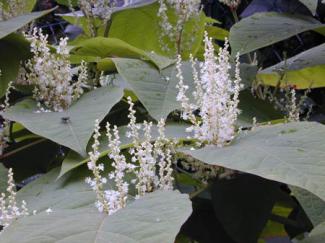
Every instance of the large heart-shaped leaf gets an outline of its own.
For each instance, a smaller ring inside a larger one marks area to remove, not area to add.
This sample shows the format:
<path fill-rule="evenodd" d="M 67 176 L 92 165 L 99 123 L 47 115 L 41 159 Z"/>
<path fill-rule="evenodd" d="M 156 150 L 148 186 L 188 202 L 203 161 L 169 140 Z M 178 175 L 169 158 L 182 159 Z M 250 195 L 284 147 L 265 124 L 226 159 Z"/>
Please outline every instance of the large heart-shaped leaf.
<path fill-rule="evenodd" d="M 294 123 L 271 125 L 273 126 L 262 126 L 244 134 L 239 135 L 230 145 L 222 148 L 218 148 L 214 146 L 208 146 L 194 151 L 188 150 L 182 151 L 185 153 L 208 164 L 212 164 L 257 175 L 269 179 L 300 187 L 313 193 L 325 201 L 325 143 L 323 139 L 325 138 L 325 126 L 314 122 L 292 122 Z"/>
<path fill-rule="evenodd" d="M 243 19 L 231 28 L 229 37 L 233 53 L 245 54 L 270 45 L 288 38 L 305 31 L 312 30 L 324 26 L 322 23 L 311 17 L 300 15 L 295 15 L 271 12 L 265 13 L 258 13 Z"/>
<path fill-rule="evenodd" d="M 114 105 L 120 100 L 123 95 L 123 90 L 118 87 L 103 87 L 87 93 L 84 95 L 74 104 L 67 110 L 63 112 L 37 112 L 38 108 L 36 102 L 30 99 L 27 99 L 17 104 L 1 114 L 4 118 L 21 123 L 25 127 L 34 133 L 49 139 L 57 143 L 68 147 L 84 156 L 86 155 L 86 147 L 93 131 L 94 121 L 97 119 L 102 120 Z"/>
<path fill-rule="evenodd" d="M 324 87 L 325 85 L 324 74 L 325 76 L 325 62 L 324 58 L 325 52 L 325 43 L 315 47 L 301 53 L 297 55 L 275 65 L 267 68 L 261 71 L 258 75 L 258 77 L 264 84 L 269 85 L 276 86 L 280 80 L 280 73 L 285 71 L 285 75 L 281 81 L 283 85 L 295 85 L 299 89 L 315 88 Z"/>
<path fill-rule="evenodd" d="M 185 221 L 191 212 L 191 203 L 187 195 L 183 195 L 175 191 L 156 191 L 145 196 L 131 203 L 125 208 L 111 215 L 100 214 L 94 207 L 78 207 L 67 209 L 52 207 L 53 212 L 49 215 L 44 212 L 39 213 L 35 216 L 29 216 L 16 221 L 1 234 L 1 242 L 5 243 L 14 242 L 26 243 L 43 242 L 78 242 L 82 243 L 103 242 L 133 242 L 145 243 L 157 242 L 166 243 L 173 242 L 181 226 Z M 80 192 L 76 193 L 73 190 L 68 190 L 69 183 L 65 190 L 61 190 L 60 194 L 60 198 L 65 195 L 69 199 L 73 199 L 69 194 L 70 191 L 77 197 L 72 201 L 68 201 L 65 197 L 64 202 L 73 205 L 80 205 L 79 199 L 84 201 L 84 193 Z M 49 207 L 52 203 L 52 199 L 56 200 L 54 195 L 51 197 L 51 190 L 47 190 L 48 186 L 38 190 L 42 190 L 39 195 L 42 197 L 42 192 L 49 196 L 42 199 L 47 200 Z M 93 202 L 95 199 L 95 195 L 93 195 Z"/>
<path fill-rule="evenodd" d="M 6 21 L 1 21 L 0 24 L 0 39 L 10 34 L 23 27 L 30 22 L 47 14 L 54 10 L 55 9 L 51 9 L 49 10 L 37 12 L 34 12 L 16 17 L 13 18 Z"/>
<path fill-rule="evenodd" d="M 96 198 L 95 194 L 84 181 L 84 178 L 90 174 L 89 170 L 84 167 L 81 169 L 68 174 L 64 177 L 56 180 L 59 170 L 55 169 L 28 185 L 18 192 L 18 201 L 25 200 L 30 210 L 37 210 L 37 215 L 21 218 L 16 221 L 1 234 L 1 243 L 18 242 L 22 243 L 47 242 L 78 242 L 82 243 L 105 242 L 173 242 L 181 226 L 185 221 L 191 212 L 191 203 L 187 195 L 174 191 L 158 191 L 151 193 L 146 196 L 132 202 L 125 208 L 109 216 L 99 213 L 94 205 Z M 49 215 L 45 213 L 46 208 L 50 208 L 54 211 Z"/>

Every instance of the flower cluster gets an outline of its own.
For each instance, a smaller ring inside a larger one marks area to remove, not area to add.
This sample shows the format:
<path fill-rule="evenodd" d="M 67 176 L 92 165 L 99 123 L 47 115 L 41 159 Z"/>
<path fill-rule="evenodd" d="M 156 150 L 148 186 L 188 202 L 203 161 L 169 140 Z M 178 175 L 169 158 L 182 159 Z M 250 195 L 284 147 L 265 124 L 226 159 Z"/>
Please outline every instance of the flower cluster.
<path fill-rule="evenodd" d="M 26 5 L 27 1 L 23 0 L 3 0 L 5 1 L 0 1 L 0 21 L 4 21 L 9 19 L 20 15 L 23 14 L 23 10 L 26 9 Z"/>
<path fill-rule="evenodd" d="M 204 62 L 200 66 L 200 73 L 196 72 L 194 60 L 192 58 L 194 71 L 193 76 L 196 88 L 193 94 L 195 103 L 191 104 L 188 97 L 186 95 L 186 91 L 190 88 L 184 82 L 181 67 L 181 56 L 178 57 L 177 68 L 177 76 L 179 79 L 177 100 L 181 103 L 183 119 L 191 122 L 192 126 L 187 129 L 190 132 L 194 132 L 194 137 L 201 141 L 221 147 L 225 145 L 234 138 L 235 132 L 235 124 L 239 111 L 238 107 L 240 86 L 241 79 L 239 73 L 239 56 L 237 54 L 234 81 L 231 77 L 230 72 L 231 67 L 229 58 L 230 56 L 228 49 L 229 45 L 227 39 L 223 49 L 220 48 L 217 58 L 214 53 L 214 49 L 212 39 L 205 34 L 204 40 L 205 44 Z M 200 119 L 194 116 L 194 112 L 199 111 Z"/>
<path fill-rule="evenodd" d="M 130 184 L 126 177 L 127 174 L 134 175 L 135 179 L 131 180 L 131 183 L 134 184 L 137 192 L 136 199 L 157 189 L 168 190 L 173 189 L 172 167 L 172 150 L 173 142 L 166 138 L 165 133 L 165 124 L 164 120 L 160 120 L 157 125 L 159 136 L 153 144 L 151 132 L 153 123 L 144 121 L 143 125 L 136 124 L 134 105 L 130 97 L 128 97 L 129 109 L 129 116 L 130 120 L 126 136 L 133 139 L 133 145 L 129 152 L 131 156 L 131 160 L 129 162 L 120 149 L 121 142 L 118 129 L 115 125 L 112 130 L 109 123 L 106 126 L 106 134 L 108 141 L 109 157 L 112 161 L 113 170 L 108 175 L 108 179 L 101 175 L 104 170 L 104 164 L 96 164 L 100 156 L 98 151 L 99 143 L 99 121 L 95 122 L 95 132 L 93 136 L 94 142 L 92 146 L 93 151 L 89 153 L 90 159 L 88 163 L 88 168 L 93 172 L 93 178 L 87 177 L 86 181 L 96 193 L 97 197 L 96 206 L 100 212 L 111 214 L 126 206 Z M 103 189 L 108 180 L 112 181 L 115 186 L 107 190 Z M 139 134 L 143 132 L 143 137 Z"/>
<path fill-rule="evenodd" d="M 287 105 L 288 113 L 288 121 L 292 122 L 297 121 L 299 121 L 300 117 L 300 108 L 298 104 L 297 106 L 296 96 L 296 92 L 294 88 L 291 88 L 290 93 L 290 97 L 289 101 Z"/>
<path fill-rule="evenodd" d="M 237 8 L 241 2 L 241 0 L 219 0 L 220 2 L 226 5 L 230 8 L 233 9 L 237 9 Z"/>
<path fill-rule="evenodd" d="M 26 68 L 25 72 L 21 77 L 20 83 L 23 83 L 35 86 L 34 91 L 34 97 L 40 104 L 44 104 L 48 108 L 54 111 L 62 111 L 68 109 L 74 100 L 78 99 L 83 92 L 83 88 L 86 87 L 87 75 L 87 66 L 83 62 L 79 67 L 79 76 L 77 82 L 73 82 L 73 73 L 69 59 L 69 51 L 67 47 L 67 38 L 61 39 L 55 53 L 52 53 L 48 46 L 47 35 L 44 35 L 41 30 L 34 28 L 32 36 L 26 36 L 31 42 L 31 51 L 34 57 L 26 62 Z"/>
<path fill-rule="evenodd" d="M 183 33 L 185 23 L 192 19 L 195 20 L 199 17 L 201 2 L 200 0 L 159 0 L 160 8 L 159 6 L 158 15 L 160 18 L 160 22 L 161 36 L 160 40 L 162 47 L 164 51 L 169 51 L 169 48 L 167 44 L 169 40 L 170 41 L 175 44 L 176 51 L 179 55 L 181 51 L 181 45 L 184 44 L 182 39 L 184 33 Z M 174 10 L 174 14 L 177 19 L 176 23 L 172 23 L 169 19 L 167 12 L 169 8 Z"/>
<path fill-rule="evenodd" d="M 111 18 L 111 16 L 113 12 L 113 7 L 117 4 L 116 0 L 79 0 L 79 6 L 85 17 L 87 21 L 89 32 L 90 30 L 91 36 L 95 37 L 97 35 L 97 31 L 98 27 L 96 23 L 96 19 L 95 18 L 97 17 L 103 20 L 107 23 Z"/>
<path fill-rule="evenodd" d="M 8 120 L 4 120 L 0 126 L 0 155 L 2 155 L 5 148 L 6 148 L 9 141 L 10 127 L 10 123 Z M 11 91 L 14 87 L 13 86 L 13 82 L 9 82 L 5 95 L 4 102 L 1 106 L 0 104 L 0 110 L 5 111 L 10 105 L 9 100 L 9 96 L 11 92 Z M 1 75 L 1 69 L 0 71 L 0 77 Z"/>
<path fill-rule="evenodd" d="M 161 189 L 168 190 L 172 189 L 172 185 L 173 179 L 171 175 L 172 171 L 172 147 L 174 146 L 174 142 L 166 138 L 165 133 L 165 122 L 162 118 L 157 125 L 159 135 L 154 144 L 150 141 L 154 140 L 151 135 L 152 122 L 144 121 L 143 125 L 139 124 L 136 124 L 135 110 L 133 109 L 134 105 L 130 97 L 128 97 L 129 111 L 128 117 L 130 121 L 128 125 L 129 130 L 126 135 L 128 137 L 133 139 L 133 147 L 129 151 L 132 156 L 132 163 L 138 163 L 138 167 L 134 172 L 137 178 L 136 185 L 138 196 L 144 196 L 147 192 L 151 192 L 157 189 Z M 142 141 L 139 134 L 141 130 L 143 131 L 144 135 Z M 159 171 L 158 176 L 156 173 L 158 165 Z"/>
<path fill-rule="evenodd" d="M 1 193 L 0 198 L 0 225 L 4 227 L 5 228 L 11 224 L 14 220 L 20 217 L 29 215 L 29 212 L 25 201 L 22 201 L 21 206 L 22 207 L 17 206 L 15 185 L 13 177 L 13 172 L 11 168 L 8 171 L 8 184 L 7 191 L 8 195 L 4 194 L 6 193 Z"/>

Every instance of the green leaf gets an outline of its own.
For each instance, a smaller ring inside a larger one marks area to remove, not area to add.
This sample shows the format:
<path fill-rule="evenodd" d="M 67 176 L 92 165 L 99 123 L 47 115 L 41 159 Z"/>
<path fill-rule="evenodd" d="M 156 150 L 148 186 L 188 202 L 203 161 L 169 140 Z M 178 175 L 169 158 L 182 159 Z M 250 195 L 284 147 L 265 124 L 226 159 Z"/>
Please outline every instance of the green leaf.
<path fill-rule="evenodd" d="M 169 55 L 163 51 L 162 51 L 159 39 L 161 31 L 159 27 L 160 18 L 157 16 L 159 5 L 156 1 L 155 3 L 139 8 L 129 9 L 113 14 L 113 21 L 109 33 L 109 37 L 121 39 L 134 46 L 147 51 L 153 51 L 160 55 Z M 183 56 L 187 58 L 191 52 L 194 57 L 200 46 L 205 28 L 205 24 L 207 19 L 203 12 L 198 20 L 188 22 L 185 27 L 183 38 L 184 41 L 189 40 L 194 37 L 196 37 L 191 49 L 184 49 Z M 171 22 L 175 23 L 176 21 L 175 15 L 169 9 L 168 14 Z M 198 26 L 196 33 L 191 33 L 195 27 L 196 23 Z M 145 32 L 145 39 L 143 35 Z"/>
<path fill-rule="evenodd" d="M 157 54 L 147 52 L 133 46 L 121 40 L 114 38 L 95 37 L 97 38 L 93 38 L 83 41 L 79 42 L 78 45 L 71 50 L 71 54 L 78 56 L 90 56 L 103 58 L 112 57 L 123 57 L 141 59 L 150 61 L 154 64 L 160 69 L 165 68 L 175 62 L 168 58 L 156 55 Z"/>
<path fill-rule="evenodd" d="M 294 196 L 296 197 L 314 226 L 316 226 L 321 223 L 325 221 L 325 202 L 321 199 L 312 193 L 306 190 L 302 189 L 298 187 L 291 186 L 290 188 Z"/>
<path fill-rule="evenodd" d="M 191 239 L 180 243 L 198 242 L 207 243 L 236 243 L 232 239 L 227 233 L 224 229 L 223 226 L 216 216 L 213 207 L 211 200 L 204 199 L 198 198 L 193 198 L 193 211 L 191 215 L 188 219 L 183 225 L 181 229 L 181 235 L 186 236 Z"/>
<path fill-rule="evenodd" d="M 213 146 L 208 146 L 194 151 L 188 150 L 183 150 L 183 152 L 203 162 L 257 175 L 265 178 L 300 187 L 313 193 L 325 201 L 325 162 L 324 158 L 325 152 L 325 142 L 321 139 L 325 138 L 325 126 L 314 122 L 294 122 L 292 123 L 258 127 L 252 131 L 240 135 L 233 141 L 231 145 L 221 148 Z"/>
<path fill-rule="evenodd" d="M 317 14 L 316 13 L 317 8 L 318 4 L 318 0 L 298 0 L 302 3 L 310 10 L 313 15 Z"/>
<path fill-rule="evenodd" d="M 253 121 L 254 116 L 255 117 L 257 122 L 259 123 L 266 122 L 283 118 L 283 115 L 278 111 L 274 109 L 274 106 L 266 101 L 259 99 L 255 97 L 251 94 L 250 90 L 245 90 L 240 92 L 239 101 L 239 108 L 241 111 L 238 122 L 240 126 L 246 127 L 247 126 L 251 126 Z"/>
<path fill-rule="evenodd" d="M 66 174 L 68 172 L 88 162 L 90 158 L 86 157 L 83 157 L 76 153 L 70 152 L 63 162 L 61 168 L 59 178 Z M 167 138 L 184 139 L 189 135 L 185 132 L 186 127 L 185 125 L 167 124 L 165 133 Z M 127 137 L 126 138 L 127 127 L 120 127 L 119 130 L 121 144 L 121 148 L 129 148 L 133 140 Z M 99 148 L 100 156 L 101 157 L 105 156 L 111 151 L 106 148 L 108 148 L 107 139 L 104 134 L 100 139 L 100 144 Z M 152 131 L 152 136 L 153 140 L 159 136 L 157 126 L 153 126 Z"/>
<path fill-rule="evenodd" d="M 35 216 L 28 216 L 17 220 L 1 234 L 1 243 L 18 242 L 22 243 L 47 242 L 52 242 L 56 241 L 65 242 L 80 242 L 84 243 L 103 242 L 145 242 L 149 243 L 154 242 L 173 242 L 180 228 L 183 223 L 191 213 L 191 203 L 187 196 L 176 191 L 156 191 L 130 203 L 126 208 L 120 210 L 112 215 L 108 215 L 99 213 L 93 204 L 96 197 L 94 193 L 84 182 L 84 177 L 85 173 L 76 173 L 68 175 L 58 181 L 55 181 L 58 170 L 55 170 L 28 185 L 18 193 L 18 199 L 22 198 L 26 200 L 28 207 L 32 210 L 39 210 Z M 44 212 L 48 207 L 54 211 L 49 215 Z"/>
<path fill-rule="evenodd" d="M 205 27 L 209 37 L 212 37 L 214 39 L 224 41 L 226 37 L 227 39 L 229 35 L 229 31 L 217 26 L 216 26 L 209 25 Z"/>
<path fill-rule="evenodd" d="M 246 174 L 236 176 L 234 179 L 228 180 L 218 180 L 213 183 L 211 190 L 212 200 L 214 208 L 215 214 L 222 224 L 229 236 L 237 242 L 246 243 L 257 242 L 257 241 L 267 222 L 277 199 L 277 195 L 281 193 L 280 184 L 259 177 Z"/>
<path fill-rule="evenodd" d="M 0 39 L 10 34 L 23 27 L 30 22 L 47 14 L 54 10 L 56 8 L 51 9 L 46 11 L 34 12 L 16 17 L 13 18 L 6 21 L 1 21 L 0 24 Z"/>
<path fill-rule="evenodd" d="M 1 72 L 0 79 L 0 98 L 4 95 L 7 89 L 8 83 L 16 80 L 20 65 L 20 63 L 28 58 L 30 54 L 29 49 L 29 42 L 23 37 L 17 34 L 13 33 L 1 39 L 0 40 L 0 54 L 1 52 L 0 67 Z"/>
<path fill-rule="evenodd" d="M 295 15 L 271 12 L 267 12 L 265 13 L 258 13 L 243 19 L 232 27 L 230 31 L 230 42 L 234 55 L 238 52 L 242 55 L 284 40 L 302 32 L 319 28 L 325 26 L 312 17 L 300 15 Z"/>
<path fill-rule="evenodd" d="M 128 84 L 148 111 L 151 116 L 157 120 L 167 117 L 169 113 L 177 109 L 181 108 L 180 103 L 176 101 L 176 98 L 178 91 L 176 87 L 179 81 L 176 77 L 176 73 L 175 66 L 169 67 L 160 72 L 150 64 L 140 60 L 132 59 L 128 59 L 114 58 L 113 60 L 120 75 Z M 191 89 L 194 85 L 193 81 L 191 65 L 188 63 L 183 66 L 184 71 L 183 73 L 185 82 Z"/>
<path fill-rule="evenodd" d="M 280 80 L 280 72 L 286 72 L 281 83 L 283 85 L 295 85 L 298 89 L 317 88 L 324 87 L 325 85 L 324 77 L 325 73 L 325 62 L 324 58 L 325 52 L 325 43 L 315 47 L 301 53 L 297 55 L 275 65 L 265 69 L 260 72 L 257 77 L 266 85 L 276 86 Z"/>
<path fill-rule="evenodd" d="M 7 180 L 8 180 L 7 178 L 8 172 L 6 168 L 0 163 L 0 193 L 5 192 L 6 192 L 7 186 Z"/>
<path fill-rule="evenodd" d="M 57 179 L 59 168 L 54 169 L 22 188 L 17 194 L 17 198 L 18 202 L 25 200 L 30 211 L 37 210 L 37 212 L 42 212 L 49 208 L 56 209 L 72 209 L 88 207 L 92 208 L 94 205 L 96 195 L 84 181 L 87 176 L 89 176 L 90 172 L 85 166 L 77 171 L 67 174 L 58 180 Z"/>
<path fill-rule="evenodd" d="M 26 128 L 34 133 L 49 139 L 57 143 L 70 148 L 84 156 L 86 155 L 86 147 L 94 128 L 94 123 L 96 119 L 102 120 L 114 105 L 120 100 L 123 95 L 123 89 L 116 87 L 103 87 L 87 93 L 83 95 L 80 99 L 67 110 L 63 112 L 47 112 L 37 113 L 38 108 L 36 102 L 30 99 L 27 99 L 17 104 L 1 114 L 4 118 L 21 123 Z M 68 118 L 68 122 L 63 122 L 63 118 Z"/>
<path fill-rule="evenodd" d="M 99 243 L 114 242 L 137 243 L 150 243 L 154 242 L 167 243 L 173 242 L 181 226 L 191 212 L 191 204 L 186 195 L 182 195 L 175 191 L 157 191 L 140 198 L 123 209 L 109 216 L 101 214 L 92 208 L 87 208 L 70 210 L 58 209 L 60 210 L 53 209 L 53 213 L 49 215 L 43 212 L 35 216 L 29 216 L 21 219 L 15 222 L 2 233 L 1 240 L 3 243 L 16 242 L 25 243 L 44 242 L 44 240 L 51 242 L 57 241 L 66 242 Z"/>

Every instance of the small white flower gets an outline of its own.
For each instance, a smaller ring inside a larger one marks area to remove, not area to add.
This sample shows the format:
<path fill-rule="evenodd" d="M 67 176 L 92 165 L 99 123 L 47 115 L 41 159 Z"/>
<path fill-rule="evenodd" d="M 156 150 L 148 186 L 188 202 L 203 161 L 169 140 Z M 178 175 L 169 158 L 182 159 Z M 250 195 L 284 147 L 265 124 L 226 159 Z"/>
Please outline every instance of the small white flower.
<path fill-rule="evenodd" d="M 236 9 L 239 5 L 241 1 L 242 0 L 218 0 L 221 2 L 226 5 L 232 9 Z"/>
<path fill-rule="evenodd" d="M 32 35 L 25 37 L 31 41 L 31 52 L 34 56 L 26 62 L 26 69 L 22 75 L 20 75 L 19 83 L 33 85 L 35 86 L 33 94 L 36 100 L 43 104 L 48 108 L 54 111 L 62 111 L 67 109 L 71 105 L 73 101 L 79 98 L 83 92 L 83 88 L 86 87 L 87 75 L 87 67 L 85 62 L 81 62 L 79 69 L 79 74 L 77 82 L 73 82 L 73 74 L 69 58 L 69 50 L 67 46 L 67 38 L 61 38 L 55 54 L 51 52 L 48 46 L 47 38 L 48 36 L 43 34 L 41 30 L 34 28 Z"/>
<path fill-rule="evenodd" d="M 229 45 L 227 39 L 224 48 L 219 50 L 219 55 L 215 57 L 212 39 L 205 33 L 204 41 L 205 45 L 204 61 L 200 67 L 200 76 L 195 69 L 193 74 L 196 90 L 193 95 L 196 103 L 192 104 L 186 94 L 188 87 L 184 83 L 181 67 L 181 57 L 178 58 L 177 67 L 177 76 L 179 79 L 177 100 L 180 101 L 182 109 L 182 118 L 191 122 L 193 125 L 186 130 L 189 132 L 194 132 L 194 137 L 203 142 L 207 142 L 221 147 L 225 145 L 234 138 L 235 132 L 235 122 L 240 111 L 238 109 L 240 85 L 241 80 L 239 73 L 239 55 L 237 55 L 235 71 L 235 78 L 231 79 L 230 72 L 231 66 L 229 61 L 230 55 L 228 51 Z M 197 119 L 193 112 L 198 111 L 201 119 Z M 194 64 L 191 66 L 194 68 Z"/>
<path fill-rule="evenodd" d="M 49 209 L 45 209 L 47 210 L 45 211 L 48 215 L 54 211 L 50 208 L 47 208 Z"/>
<path fill-rule="evenodd" d="M 182 44 L 182 37 L 183 29 L 185 25 L 189 20 L 194 20 L 196 23 L 198 16 L 199 18 L 201 1 L 199 0 L 185 0 L 181 1 L 177 0 L 159 0 L 159 4 L 160 6 L 157 14 L 160 19 L 160 41 L 163 51 L 171 51 L 167 43 L 170 41 L 175 44 L 175 48 L 180 55 L 180 48 Z M 174 10 L 176 18 L 176 23 L 172 24 L 167 14 L 168 8 Z M 195 27 L 193 31 L 195 33 Z M 187 44 L 192 44 L 190 43 L 184 43 Z"/>

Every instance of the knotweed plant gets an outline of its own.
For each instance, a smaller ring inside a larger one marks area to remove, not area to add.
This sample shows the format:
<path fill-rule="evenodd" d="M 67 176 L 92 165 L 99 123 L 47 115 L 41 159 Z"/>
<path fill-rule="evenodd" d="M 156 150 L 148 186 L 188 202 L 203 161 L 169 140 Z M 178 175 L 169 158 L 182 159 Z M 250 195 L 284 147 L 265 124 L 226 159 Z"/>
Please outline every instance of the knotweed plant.
<path fill-rule="evenodd" d="M 232 78 L 230 72 L 231 67 L 230 62 L 230 55 L 228 51 L 228 41 L 226 40 L 224 48 L 220 48 L 218 56 L 216 56 L 211 37 L 210 39 L 206 32 L 204 40 L 205 44 L 204 62 L 201 64 L 199 73 L 195 68 L 195 64 L 192 65 L 194 69 L 193 74 L 196 89 L 193 93 L 194 103 L 191 103 L 185 92 L 190 88 L 184 84 L 184 80 L 181 68 L 181 56 L 178 57 L 177 66 L 177 76 L 179 80 L 177 87 L 179 91 L 176 99 L 181 103 L 182 111 L 182 119 L 191 122 L 192 126 L 187 129 L 189 132 L 193 132 L 195 138 L 204 143 L 213 144 L 222 147 L 228 144 L 235 137 L 235 123 L 240 112 L 238 108 L 240 85 L 241 80 L 239 70 L 239 57 L 237 54 L 235 72 L 235 79 Z M 198 111 L 199 117 L 196 117 L 195 112 Z"/>
<path fill-rule="evenodd" d="M 159 6 L 158 15 L 160 18 L 160 42 L 163 50 L 169 53 L 170 49 L 168 45 L 169 42 L 174 43 L 178 55 L 182 52 L 182 45 L 185 45 L 186 47 L 190 47 L 192 43 L 188 43 L 184 42 L 184 30 L 185 24 L 189 21 L 197 22 L 199 18 L 201 5 L 201 0 L 159 0 L 160 8 Z M 171 21 L 170 17 L 168 14 L 169 9 L 173 11 L 176 21 Z M 192 35 L 195 31 L 195 27 L 194 29 Z M 189 41 L 192 42 L 193 40 Z"/>
<path fill-rule="evenodd" d="M 9 121 L 5 119 L 0 126 L 0 155 L 2 155 L 4 151 L 4 150 L 7 146 L 9 141 L 10 129 L 10 123 Z M 0 110 L 4 112 L 5 111 L 9 108 L 10 105 L 9 98 L 11 91 L 14 87 L 13 86 L 13 82 L 9 82 L 5 95 L 4 102 L 1 106 L 0 104 Z M 1 70 L 0 72 L 0 77 L 1 75 Z"/>
<path fill-rule="evenodd" d="M 77 100 L 83 92 L 83 88 L 86 87 L 87 75 L 87 67 L 83 61 L 79 67 L 79 73 L 77 82 L 73 80 L 73 73 L 69 58 L 69 51 L 67 45 L 67 38 L 62 38 L 55 52 L 53 54 L 48 46 L 47 35 L 44 35 L 41 30 L 34 28 L 32 35 L 26 37 L 31 41 L 31 50 L 33 57 L 26 62 L 25 73 L 21 76 L 20 83 L 26 84 L 35 86 L 33 91 L 34 97 L 39 103 L 39 105 L 44 104 L 48 109 L 59 112 L 68 109 L 73 101 Z"/>
<path fill-rule="evenodd" d="M 100 156 L 98 151 L 99 143 L 99 121 L 95 122 L 95 132 L 93 136 L 94 142 L 92 146 L 93 151 L 89 153 L 91 159 L 88 163 L 88 168 L 93 172 L 93 178 L 87 177 L 86 181 L 96 193 L 97 197 L 96 206 L 100 212 L 111 214 L 126 206 L 128 197 L 130 184 L 127 175 L 132 175 L 136 178 L 130 181 L 135 185 L 136 191 L 135 199 L 155 190 L 173 190 L 172 165 L 173 158 L 172 153 L 172 148 L 173 142 L 166 138 L 165 133 L 165 120 L 160 120 L 157 125 L 159 135 L 155 142 L 152 142 L 153 138 L 151 132 L 153 124 L 145 121 L 142 125 L 136 123 L 134 105 L 130 97 L 127 98 L 130 105 L 129 112 L 130 122 L 128 126 L 129 129 L 126 136 L 133 139 L 133 144 L 129 151 L 131 158 L 129 161 L 120 149 L 121 144 L 119 132 L 116 126 L 111 127 L 109 123 L 106 124 L 106 135 L 108 140 L 109 158 L 112 162 L 113 170 L 108 174 L 108 178 L 101 176 L 104 169 L 104 164 L 96 164 Z M 114 186 L 107 190 L 103 187 L 109 181 L 113 182 Z M 140 136 L 141 132 L 145 135 Z"/>
<path fill-rule="evenodd" d="M 11 168 L 8 171 L 8 179 L 7 194 L 3 192 L 0 196 L 0 226 L 2 226 L 5 228 L 9 226 L 13 221 L 20 217 L 26 216 L 29 215 L 29 212 L 25 201 L 23 201 L 22 200 L 20 208 L 17 204 L 16 195 L 15 185 L 13 177 L 13 172 Z"/>

